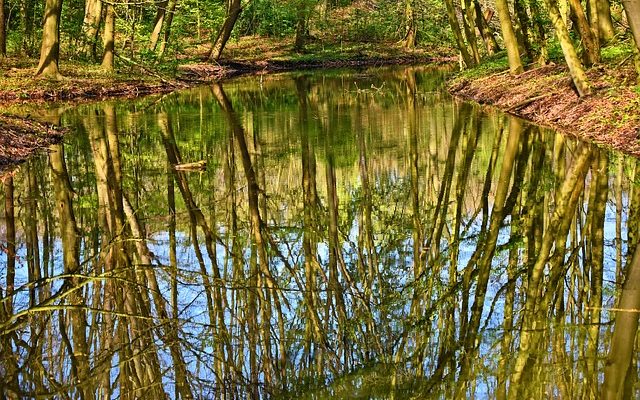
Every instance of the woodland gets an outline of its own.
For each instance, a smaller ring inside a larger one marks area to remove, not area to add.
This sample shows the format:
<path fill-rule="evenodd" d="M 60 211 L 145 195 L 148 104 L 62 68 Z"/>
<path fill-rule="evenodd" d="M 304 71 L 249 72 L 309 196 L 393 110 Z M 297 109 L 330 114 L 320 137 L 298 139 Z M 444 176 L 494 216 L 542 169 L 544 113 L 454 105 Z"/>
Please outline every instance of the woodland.
<path fill-rule="evenodd" d="M 44 0 L 0 0 L 0 381 L 0 398 L 121 399 L 534 399 L 541 398 L 626 400 L 639 397 L 640 223 L 640 0 Z"/>

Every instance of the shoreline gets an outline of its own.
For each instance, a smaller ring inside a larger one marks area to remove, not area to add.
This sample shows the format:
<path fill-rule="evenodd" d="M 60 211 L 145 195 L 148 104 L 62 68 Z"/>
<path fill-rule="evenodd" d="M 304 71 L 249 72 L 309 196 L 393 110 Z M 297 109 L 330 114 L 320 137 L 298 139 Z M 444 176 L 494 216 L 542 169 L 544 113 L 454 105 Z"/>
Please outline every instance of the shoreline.
<path fill-rule="evenodd" d="M 588 97 L 580 98 L 573 88 L 566 66 L 550 64 L 540 67 L 531 69 L 517 76 L 510 75 L 506 71 L 471 79 L 465 78 L 456 78 L 448 83 L 447 89 L 454 97 L 492 107 L 541 126 L 553 129 L 563 134 L 636 157 L 640 157 L 640 95 L 627 78 L 635 76 L 632 66 L 626 67 L 598 65 L 586 72 L 593 85 L 594 93 Z"/>
<path fill-rule="evenodd" d="M 626 81 L 633 69 L 600 65 L 587 71 L 595 89 L 593 95 L 580 99 L 573 89 L 565 66 L 551 64 L 531 69 L 515 77 L 503 71 L 473 78 L 455 77 L 447 83 L 445 89 L 456 98 L 496 108 L 501 111 L 576 138 L 607 147 L 635 157 L 640 157 L 640 96 Z M 54 101 L 67 101 L 74 104 L 112 99 L 130 99 L 155 94 L 161 94 L 209 83 L 218 82 L 241 76 L 326 68 L 346 68 L 391 65 L 434 64 L 452 62 L 452 57 L 435 57 L 409 54 L 401 57 L 362 57 L 340 60 L 316 60 L 300 61 L 278 60 L 226 61 L 219 64 L 203 63 L 184 64 L 178 67 L 178 75 L 170 81 L 160 77 L 149 76 L 148 80 L 113 81 L 108 85 L 102 80 L 79 79 L 64 81 L 57 87 L 23 91 L 0 90 L 0 104 L 35 103 Z M 0 176 L 32 155 L 61 140 L 64 130 L 40 123 L 31 118 L 16 117 L 8 114 L 0 114 L 0 125 L 7 133 L 0 136 Z M 14 147 L 15 139 L 15 132 L 21 132 L 19 145 Z"/>

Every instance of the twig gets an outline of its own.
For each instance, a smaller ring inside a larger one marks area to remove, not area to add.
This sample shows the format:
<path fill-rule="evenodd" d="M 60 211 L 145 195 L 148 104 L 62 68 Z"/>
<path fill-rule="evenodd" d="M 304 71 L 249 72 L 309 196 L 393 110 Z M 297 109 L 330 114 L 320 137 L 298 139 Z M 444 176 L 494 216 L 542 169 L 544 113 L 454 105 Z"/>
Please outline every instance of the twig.
<path fill-rule="evenodd" d="M 621 67 L 633 57 L 636 54 L 632 53 L 620 62 L 617 66 L 617 68 L 619 68 Z"/>

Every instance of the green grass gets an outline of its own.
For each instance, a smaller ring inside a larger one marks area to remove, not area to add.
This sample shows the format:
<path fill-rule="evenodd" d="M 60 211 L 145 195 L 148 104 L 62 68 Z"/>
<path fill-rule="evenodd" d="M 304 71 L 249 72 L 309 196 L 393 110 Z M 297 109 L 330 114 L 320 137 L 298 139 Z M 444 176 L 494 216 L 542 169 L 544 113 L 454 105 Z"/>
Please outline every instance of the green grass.
<path fill-rule="evenodd" d="M 460 71 L 456 78 L 465 79 L 474 79 L 489 75 L 494 73 L 501 72 L 509 68 L 506 51 L 501 51 L 491 56 L 485 57 L 480 64 L 471 68 Z"/>

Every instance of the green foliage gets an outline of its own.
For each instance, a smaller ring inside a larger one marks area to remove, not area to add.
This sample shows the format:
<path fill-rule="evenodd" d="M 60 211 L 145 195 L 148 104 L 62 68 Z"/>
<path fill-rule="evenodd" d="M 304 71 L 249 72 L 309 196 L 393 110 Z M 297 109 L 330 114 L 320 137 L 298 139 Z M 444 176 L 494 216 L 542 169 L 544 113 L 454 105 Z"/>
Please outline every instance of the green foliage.
<path fill-rule="evenodd" d="M 245 35 L 256 35 L 280 37 L 294 34 L 297 17 L 297 11 L 296 2 L 290 1 L 256 0 L 252 0 L 243 12 L 236 28 L 237 33 Z"/>

